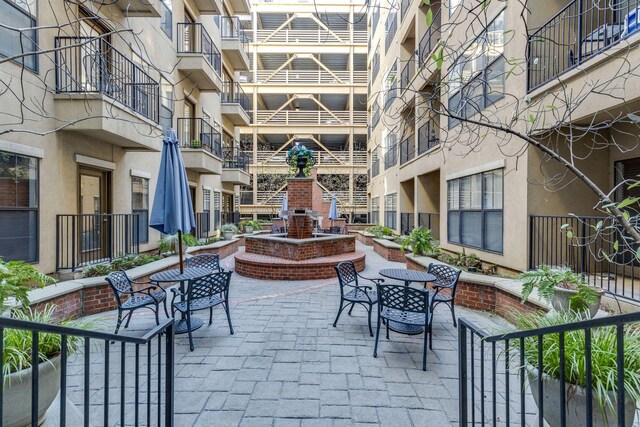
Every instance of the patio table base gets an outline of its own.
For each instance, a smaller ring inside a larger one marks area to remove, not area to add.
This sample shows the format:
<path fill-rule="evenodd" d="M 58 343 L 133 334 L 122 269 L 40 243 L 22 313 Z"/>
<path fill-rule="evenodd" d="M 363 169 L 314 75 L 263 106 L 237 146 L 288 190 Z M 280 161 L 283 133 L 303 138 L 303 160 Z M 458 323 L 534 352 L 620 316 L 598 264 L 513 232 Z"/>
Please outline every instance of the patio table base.
<path fill-rule="evenodd" d="M 186 319 L 175 320 L 175 325 L 174 334 L 183 334 L 188 332 L 187 322 Z M 194 331 L 202 327 L 204 322 L 200 319 L 196 317 L 191 317 L 191 331 Z"/>
<path fill-rule="evenodd" d="M 404 334 L 411 335 L 419 334 L 423 332 L 423 328 L 421 326 L 417 325 L 408 324 L 400 322 L 393 321 L 389 321 L 389 328 L 394 331 L 400 333 Z"/>

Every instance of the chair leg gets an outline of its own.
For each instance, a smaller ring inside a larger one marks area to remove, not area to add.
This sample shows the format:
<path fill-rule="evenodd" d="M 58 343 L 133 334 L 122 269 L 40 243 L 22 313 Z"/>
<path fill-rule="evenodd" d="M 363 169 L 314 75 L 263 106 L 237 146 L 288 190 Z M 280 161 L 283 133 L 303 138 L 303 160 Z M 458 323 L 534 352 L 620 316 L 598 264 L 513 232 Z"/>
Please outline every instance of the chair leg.
<path fill-rule="evenodd" d="M 224 304 L 224 308 L 226 313 L 229 327 L 230 331 L 230 334 L 233 335 L 234 333 L 234 332 L 231 321 L 230 315 L 230 311 L 228 306 L 228 302 Z"/>
<path fill-rule="evenodd" d="M 368 308 L 368 324 L 371 338 L 372 336 L 373 338 L 372 325 L 371 320 L 371 316 L 373 308 L 373 305 L 369 305 Z"/>
<path fill-rule="evenodd" d="M 452 300 L 450 305 L 452 317 L 454 327 L 457 327 L 457 323 L 455 315 L 455 305 L 453 301 Z"/>
<path fill-rule="evenodd" d="M 376 358 L 377 356 L 377 351 L 379 339 L 379 334 L 381 326 L 381 318 L 382 317 L 378 316 L 377 324 L 376 337 L 375 341 L 373 357 Z"/>
<path fill-rule="evenodd" d="M 426 324 L 425 323 L 424 329 L 425 331 L 423 349 L 423 368 L 422 366 L 423 371 L 426 371 L 427 349 L 428 338 L 430 337 L 430 326 Z"/>
<path fill-rule="evenodd" d="M 352 303 L 350 309 L 348 313 L 349 316 L 351 316 L 353 308 L 354 308 L 355 304 L 356 303 Z"/>
<path fill-rule="evenodd" d="M 163 299 L 163 305 L 165 313 L 167 318 L 169 318 L 169 314 L 167 308 L 166 299 L 167 298 Z"/>
<path fill-rule="evenodd" d="M 128 328 L 131 318 L 132 318 L 133 310 L 131 310 L 127 315 L 127 320 L 124 327 L 126 329 Z"/>
<path fill-rule="evenodd" d="M 188 310 L 186 316 L 188 334 L 190 346 L 190 350 L 193 351 L 194 351 L 194 347 L 192 335 L 191 324 L 191 314 Z"/>
<path fill-rule="evenodd" d="M 344 300 L 342 298 L 340 301 L 340 307 L 335 320 L 333 324 L 333 327 L 336 327 L 338 320 L 341 314 L 341 313 L 346 306 L 343 305 Z"/>
<path fill-rule="evenodd" d="M 116 326 L 115 330 L 115 334 L 118 334 L 119 329 L 123 320 L 122 315 L 122 311 L 120 310 L 118 310 L 118 317 Z"/>
<path fill-rule="evenodd" d="M 159 303 L 157 302 L 156 301 L 155 306 L 154 315 L 155 313 L 156 324 L 159 325 Z"/>
<path fill-rule="evenodd" d="M 213 307 L 210 307 L 209 325 L 213 324 L 212 323 L 213 309 Z"/>

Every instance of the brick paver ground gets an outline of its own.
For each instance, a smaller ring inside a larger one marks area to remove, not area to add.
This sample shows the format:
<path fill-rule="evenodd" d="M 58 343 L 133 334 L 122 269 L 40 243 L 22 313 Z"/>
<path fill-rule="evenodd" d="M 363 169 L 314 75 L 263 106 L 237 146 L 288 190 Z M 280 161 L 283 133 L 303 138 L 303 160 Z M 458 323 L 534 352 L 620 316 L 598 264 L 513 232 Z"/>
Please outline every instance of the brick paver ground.
<path fill-rule="evenodd" d="M 215 308 L 213 326 L 206 325 L 194 333 L 196 350 L 189 351 L 187 335 L 178 336 L 176 340 L 176 425 L 181 426 L 336 426 L 340 425 L 445 426 L 456 424 L 458 416 L 457 330 L 453 327 L 448 309 L 440 306 L 435 313 L 433 351 L 429 351 L 426 372 L 421 371 L 422 343 L 423 335 L 409 336 L 392 333 L 389 341 L 381 334 L 378 358 L 372 358 L 374 339 L 369 336 L 364 308 L 355 308 L 351 317 L 344 312 L 336 329 L 332 325 L 338 307 L 339 291 L 336 279 L 283 282 L 259 280 L 233 275 L 231 287 L 231 313 L 236 335 L 229 335 L 223 309 Z M 70 361 L 69 398 L 81 409 L 82 358 L 80 354 Z M 383 259 L 366 246 L 358 244 L 358 249 L 367 253 L 366 276 L 375 276 L 381 268 L 404 266 Z M 103 349 L 96 348 L 92 361 L 96 374 L 92 381 L 92 403 L 101 404 L 103 393 L 100 389 L 103 379 L 100 366 Z M 496 318 L 460 308 L 457 314 L 487 329 L 499 327 Z M 127 334 L 141 335 L 155 324 L 149 314 L 139 313 L 133 320 Z M 115 323 L 115 312 L 100 314 L 101 327 L 110 331 Z M 113 425 L 118 424 L 118 392 L 114 390 L 110 395 Z M 233 256 L 223 261 L 224 267 L 233 269 Z M 102 425 L 101 418 L 92 412 L 96 425 Z M 117 367 L 118 359 L 112 355 L 112 366 Z M 119 376 L 115 373 L 112 383 L 117 384 Z M 201 312 L 202 319 L 207 319 L 208 312 Z M 134 363 L 127 362 L 129 372 Z"/>

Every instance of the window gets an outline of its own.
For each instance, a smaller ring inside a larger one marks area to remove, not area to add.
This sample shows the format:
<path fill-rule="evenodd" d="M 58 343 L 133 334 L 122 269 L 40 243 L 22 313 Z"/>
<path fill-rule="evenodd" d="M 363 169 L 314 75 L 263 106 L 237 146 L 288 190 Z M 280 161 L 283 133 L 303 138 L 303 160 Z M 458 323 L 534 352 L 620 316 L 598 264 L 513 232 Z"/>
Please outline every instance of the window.
<path fill-rule="evenodd" d="M 203 203 L 204 223 L 202 231 L 206 236 L 210 231 L 211 218 L 210 214 L 211 208 L 211 191 L 208 189 L 203 189 Z"/>
<path fill-rule="evenodd" d="M 447 183 L 448 215 L 448 242 L 456 243 L 489 251 L 502 253 L 503 249 L 503 169 L 491 171 L 450 180 Z"/>
<path fill-rule="evenodd" d="M 149 235 L 148 231 L 149 227 L 149 179 L 138 177 L 132 177 L 132 213 L 139 215 L 139 223 L 138 235 L 139 243 L 147 243 L 149 240 Z"/>
<path fill-rule="evenodd" d="M 385 212 L 384 225 L 393 229 L 397 228 L 396 227 L 396 223 L 397 201 L 397 197 L 396 193 L 392 193 L 394 194 L 385 195 L 384 206 Z"/>
<path fill-rule="evenodd" d="M 456 8 L 462 4 L 463 0 L 450 0 L 449 3 L 449 16 L 452 16 L 455 12 Z"/>
<path fill-rule="evenodd" d="M 380 215 L 380 201 L 379 197 L 375 197 L 371 199 L 371 214 L 370 223 L 375 224 L 379 224 L 380 220 L 379 213 Z"/>
<path fill-rule="evenodd" d="M 397 155 L 398 148 L 397 145 L 397 135 L 394 133 L 388 133 L 385 139 L 385 153 L 384 157 L 385 169 L 391 168 L 396 165 L 398 156 Z"/>
<path fill-rule="evenodd" d="M 166 130 L 172 128 L 173 109 L 174 105 L 173 96 L 173 85 L 161 76 L 160 83 L 160 109 L 159 113 L 160 119 L 160 124 L 163 130 Z"/>
<path fill-rule="evenodd" d="M 172 39 L 172 0 L 162 0 L 161 20 L 160 24 L 161 28 L 170 39 Z"/>
<path fill-rule="evenodd" d="M 214 229 L 219 229 L 221 225 L 220 223 L 221 221 L 221 193 L 215 190 L 214 195 Z"/>
<path fill-rule="evenodd" d="M 17 28 L 36 28 L 36 2 L 32 0 L 0 0 L 0 23 Z M 0 26 L 0 56 L 9 57 L 26 53 L 37 52 L 38 48 L 37 43 L 37 34 L 35 29 L 30 31 L 26 30 L 21 33 Z M 31 71 L 38 72 L 38 58 L 37 54 L 16 58 L 15 62 L 22 65 Z"/>
<path fill-rule="evenodd" d="M 504 45 L 504 11 L 490 23 L 482 34 L 475 39 L 457 59 L 452 67 L 449 85 L 450 92 L 448 104 L 448 108 L 452 115 L 468 118 L 490 106 L 504 96 L 504 75 L 505 59 L 503 55 Z M 449 128 L 456 126 L 460 120 L 449 117 Z"/>
<path fill-rule="evenodd" d="M 18 260 L 29 262 L 38 262 L 38 230 L 39 182 L 38 159 L 6 152 L 0 151 L 0 255 L 5 261 Z"/>

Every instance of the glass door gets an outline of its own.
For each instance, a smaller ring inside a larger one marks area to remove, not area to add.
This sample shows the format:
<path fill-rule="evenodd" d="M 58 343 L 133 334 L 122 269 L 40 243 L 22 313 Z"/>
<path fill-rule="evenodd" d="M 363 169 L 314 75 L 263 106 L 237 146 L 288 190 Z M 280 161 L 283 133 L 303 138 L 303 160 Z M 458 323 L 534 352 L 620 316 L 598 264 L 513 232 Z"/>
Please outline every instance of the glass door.
<path fill-rule="evenodd" d="M 86 168 L 81 168 L 79 174 L 79 194 L 78 245 L 81 264 L 109 259 L 110 255 L 109 241 L 110 232 L 109 203 L 108 196 L 110 175 L 108 172 Z"/>

